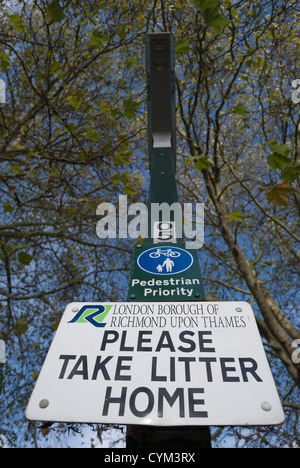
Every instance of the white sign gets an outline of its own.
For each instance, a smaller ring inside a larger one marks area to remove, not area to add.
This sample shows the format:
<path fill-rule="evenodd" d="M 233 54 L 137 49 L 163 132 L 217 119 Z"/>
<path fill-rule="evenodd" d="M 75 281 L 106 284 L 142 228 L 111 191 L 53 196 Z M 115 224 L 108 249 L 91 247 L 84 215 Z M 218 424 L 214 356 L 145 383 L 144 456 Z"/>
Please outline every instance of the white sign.
<path fill-rule="evenodd" d="M 29 420 L 98 423 L 135 424 L 162 426 L 199 425 L 272 425 L 284 422 L 284 414 L 264 351 L 251 306 L 245 302 L 157 302 L 153 303 L 72 303 L 67 306 L 26 410 L 26 416 Z"/>

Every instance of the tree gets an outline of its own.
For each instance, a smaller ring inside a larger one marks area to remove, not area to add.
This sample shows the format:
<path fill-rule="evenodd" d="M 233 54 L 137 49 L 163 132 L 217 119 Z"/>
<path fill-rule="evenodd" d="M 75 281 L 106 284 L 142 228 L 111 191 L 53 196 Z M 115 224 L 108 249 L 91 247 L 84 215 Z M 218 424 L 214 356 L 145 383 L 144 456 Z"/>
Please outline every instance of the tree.
<path fill-rule="evenodd" d="M 297 429 L 299 413 L 299 364 L 295 350 L 300 338 L 297 306 L 299 269 L 298 234 L 300 204 L 299 193 L 299 108 L 291 99 L 291 82 L 297 78 L 296 58 L 298 54 L 297 2 L 271 1 L 237 2 L 209 0 L 161 1 L 103 2 L 53 1 L 40 0 L 33 2 L 22 1 L 13 11 L 4 9 L 0 37 L 1 73 L 7 84 L 7 103 L 0 107 L 0 181 L 1 186 L 0 257 L 1 338 L 7 342 L 8 362 L 0 371 L 1 392 L 0 409 L 5 416 L 0 430 L 9 445 L 46 445 L 48 438 L 59 437 L 67 428 L 26 428 L 23 414 L 25 405 L 65 306 L 74 300 L 125 300 L 133 242 L 121 239 L 99 239 L 96 235 L 96 206 L 103 201 L 116 201 L 119 194 L 127 194 L 133 202 L 147 199 L 146 98 L 144 38 L 148 31 L 169 30 L 176 36 L 176 60 L 178 163 L 177 177 L 182 201 L 205 202 L 205 245 L 200 254 L 207 294 L 223 300 L 248 300 L 253 305 L 264 344 L 287 415 L 286 425 L 276 429 L 256 428 L 251 431 L 226 428 L 213 430 L 215 444 L 221 444 L 224 436 L 234 435 L 237 443 L 252 446 L 300 444 Z"/>

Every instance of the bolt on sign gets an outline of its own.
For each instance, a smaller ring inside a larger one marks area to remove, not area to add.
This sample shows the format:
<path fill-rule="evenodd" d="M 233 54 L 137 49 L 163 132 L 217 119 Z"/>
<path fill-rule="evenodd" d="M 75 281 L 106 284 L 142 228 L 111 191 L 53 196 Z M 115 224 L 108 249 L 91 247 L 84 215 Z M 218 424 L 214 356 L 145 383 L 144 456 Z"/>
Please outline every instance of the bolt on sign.
<path fill-rule="evenodd" d="M 284 422 L 284 415 L 259 334 L 251 306 L 245 302 L 184 302 L 71 303 L 67 306 L 25 412 L 28 420 L 67 422 L 152 425 L 157 426 L 216 425 L 272 425 Z"/>
<path fill-rule="evenodd" d="M 202 278 L 196 249 L 186 249 L 183 244 L 175 243 L 177 244 L 149 244 L 137 246 L 134 251 L 127 299 L 130 301 L 184 301 L 203 300 L 205 296 Z"/>

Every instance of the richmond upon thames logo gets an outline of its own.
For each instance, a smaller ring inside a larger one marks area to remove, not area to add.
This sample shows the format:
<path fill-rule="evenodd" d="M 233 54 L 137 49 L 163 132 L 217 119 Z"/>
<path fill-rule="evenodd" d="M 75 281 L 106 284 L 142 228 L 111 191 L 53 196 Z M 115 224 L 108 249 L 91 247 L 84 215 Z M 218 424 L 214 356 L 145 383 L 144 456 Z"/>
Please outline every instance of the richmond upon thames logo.
<path fill-rule="evenodd" d="M 78 311 L 73 319 L 67 323 L 89 323 L 98 328 L 106 327 L 106 323 L 102 321 L 107 315 L 112 307 L 112 305 L 85 305 Z"/>

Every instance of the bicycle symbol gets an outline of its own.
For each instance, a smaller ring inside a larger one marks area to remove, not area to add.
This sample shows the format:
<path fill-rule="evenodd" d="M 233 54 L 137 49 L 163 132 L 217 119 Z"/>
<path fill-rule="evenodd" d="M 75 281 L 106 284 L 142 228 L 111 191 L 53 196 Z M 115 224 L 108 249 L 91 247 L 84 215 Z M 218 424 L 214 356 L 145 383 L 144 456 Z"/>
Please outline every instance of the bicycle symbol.
<path fill-rule="evenodd" d="M 193 256 L 188 251 L 181 248 L 169 245 L 161 245 L 160 247 L 156 246 L 146 250 L 139 255 L 136 261 L 139 268 L 148 273 L 156 275 L 175 275 L 183 272 L 190 268 L 193 264 Z"/>
<path fill-rule="evenodd" d="M 158 258 L 162 255 L 168 258 L 171 257 L 176 258 L 174 257 L 178 257 L 181 255 L 180 252 L 171 251 L 173 250 L 171 248 L 165 249 L 162 248 L 158 248 L 157 251 L 153 252 L 149 254 L 149 257 L 154 258 Z"/>

